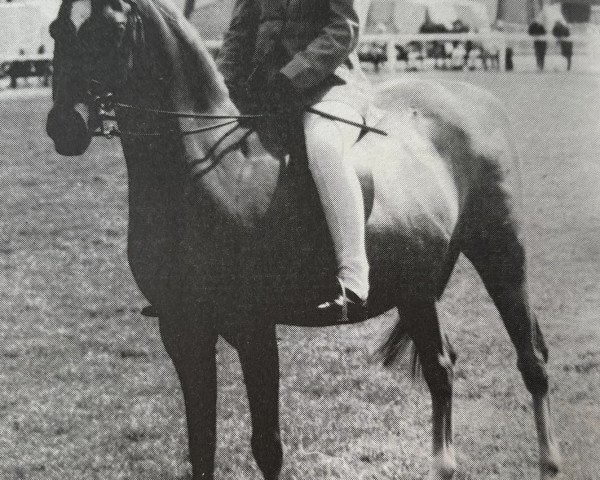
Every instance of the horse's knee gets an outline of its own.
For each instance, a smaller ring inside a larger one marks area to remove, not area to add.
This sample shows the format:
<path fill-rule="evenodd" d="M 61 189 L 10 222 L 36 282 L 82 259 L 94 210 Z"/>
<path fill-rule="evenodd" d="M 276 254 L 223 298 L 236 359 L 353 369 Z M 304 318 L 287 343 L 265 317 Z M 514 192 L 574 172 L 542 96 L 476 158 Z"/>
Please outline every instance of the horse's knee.
<path fill-rule="evenodd" d="M 283 453 L 280 436 L 278 432 L 272 432 L 268 433 L 253 433 L 251 441 L 252 451 L 257 464 L 267 480 L 274 480 L 278 478 L 283 462 Z"/>

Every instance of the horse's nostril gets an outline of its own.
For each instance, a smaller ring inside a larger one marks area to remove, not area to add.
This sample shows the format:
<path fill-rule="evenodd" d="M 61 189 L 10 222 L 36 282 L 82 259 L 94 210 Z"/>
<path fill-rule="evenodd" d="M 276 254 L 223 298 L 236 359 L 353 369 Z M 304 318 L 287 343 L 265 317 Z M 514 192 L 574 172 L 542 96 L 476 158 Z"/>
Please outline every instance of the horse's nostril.
<path fill-rule="evenodd" d="M 86 120 L 82 114 L 74 109 L 66 109 L 59 107 L 53 107 L 49 113 L 47 119 L 46 130 L 50 138 L 54 141 L 56 150 L 59 154 L 67 156 L 81 155 L 87 148 L 91 142 L 91 135 Z"/>

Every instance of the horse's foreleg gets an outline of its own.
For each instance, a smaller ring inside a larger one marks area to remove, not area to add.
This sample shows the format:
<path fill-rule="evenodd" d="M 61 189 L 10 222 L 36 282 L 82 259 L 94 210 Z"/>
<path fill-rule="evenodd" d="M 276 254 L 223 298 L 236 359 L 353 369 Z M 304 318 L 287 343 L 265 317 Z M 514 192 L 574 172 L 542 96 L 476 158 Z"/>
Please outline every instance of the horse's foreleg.
<path fill-rule="evenodd" d="M 247 390 L 252 422 L 252 449 L 254 457 L 266 480 L 277 480 L 281 471 L 283 454 L 280 436 L 279 417 L 279 362 L 275 326 L 270 326 L 264 329 L 257 330 L 245 342 L 241 342 L 238 350 Z"/>
<path fill-rule="evenodd" d="M 511 339 L 517 351 L 517 364 L 527 388 L 532 395 L 539 445 L 541 479 L 548 479 L 557 474 L 560 467 L 560 457 L 558 445 L 553 433 L 549 403 L 549 383 L 546 367 L 548 352 L 536 317 L 530 307 L 527 288 L 526 265 L 524 247 L 509 223 L 497 222 L 502 228 L 489 228 L 484 244 L 490 248 L 483 250 L 480 246 L 473 244 L 464 251 L 479 273 L 502 318 Z"/>
<path fill-rule="evenodd" d="M 452 419 L 452 400 L 453 366 L 455 357 L 447 340 L 443 335 L 441 330 L 434 299 L 412 299 L 399 305 L 399 310 L 410 336 L 415 344 L 426 382 L 429 388 L 432 400 L 432 462 L 429 480 L 448 480 L 452 478 L 456 469 L 456 462 L 453 444 Z"/>
<path fill-rule="evenodd" d="M 214 473 L 214 463 L 216 444 L 216 396 L 217 392 L 216 375 L 216 347 L 217 335 L 207 323 L 197 318 L 175 317 L 161 317 L 159 322 L 161 336 L 167 352 L 171 357 L 178 375 L 183 392 L 187 421 L 189 452 L 194 480 L 212 480 Z"/>

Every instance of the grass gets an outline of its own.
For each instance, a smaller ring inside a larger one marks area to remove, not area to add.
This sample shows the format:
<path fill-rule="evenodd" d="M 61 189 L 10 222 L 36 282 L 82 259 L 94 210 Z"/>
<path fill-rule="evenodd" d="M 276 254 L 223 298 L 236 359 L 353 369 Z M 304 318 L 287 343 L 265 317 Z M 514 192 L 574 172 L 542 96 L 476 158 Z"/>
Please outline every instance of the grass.
<path fill-rule="evenodd" d="M 160 342 L 156 321 L 138 315 L 144 303 L 128 270 L 126 258 L 127 188 L 124 162 L 116 143 L 98 139 L 84 157 L 72 159 L 57 157 L 42 130 L 49 101 L 44 98 L 0 100 L 0 376 L 0 479 L 110 480 L 115 479 L 183 480 L 189 478 L 183 404 L 174 370 Z M 556 74 L 458 74 L 450 76 L 483 85 L 504 100 L 514 125 L 517 143 L 522 154 L 532 298 L 550 347 L 553 409 L 565 461 L 564 479 L 593 480 L 600 469 L 600 240 L 600 168 L 599 77 Z M 428 470 L 430 401 L 426 387 L 410 383 L 403 367 L 384 370 L 371 356 L 394 317 L 389 315 L 357 327 L 316 330 L 280 327 L 282 433 L 286 457 L 283 479 L 383 479 L 414 480 L 423 478 Z M 461 261 L 439 308 L 451 339 L 459 354 L 455 387 L 456 444 L 459 462 L 458 479 L 528 479 L 536 477 L 537 449 L 529 396 L 516 369 L 514 352 L 499 318 L 469 264 Z M 219 343 L 219 439 L 216 478 L 259 479 L 249 448 L 249 416 L 237 356 L 227 344 Z"/>

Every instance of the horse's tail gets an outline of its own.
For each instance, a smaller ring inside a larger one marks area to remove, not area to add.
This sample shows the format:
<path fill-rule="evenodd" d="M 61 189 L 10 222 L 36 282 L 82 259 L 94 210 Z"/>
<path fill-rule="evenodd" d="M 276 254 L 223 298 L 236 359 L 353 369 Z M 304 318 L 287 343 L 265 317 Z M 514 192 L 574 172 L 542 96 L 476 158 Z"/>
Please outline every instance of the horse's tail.
<path fill-rule="evenodd" d="M 398 358 L 408 358 L 410 361 L 410 372 L 413 379 L 417 379 L 421 377 L 421 367 L 418 352 L 412 339 L 405 321 L 404 322 L 401 315 L 397 322 L 391 330 L 388 337 L 378 349 L 378 356 L 382 361 L 384 366 L 388 367 L 395 363 Z"/>

